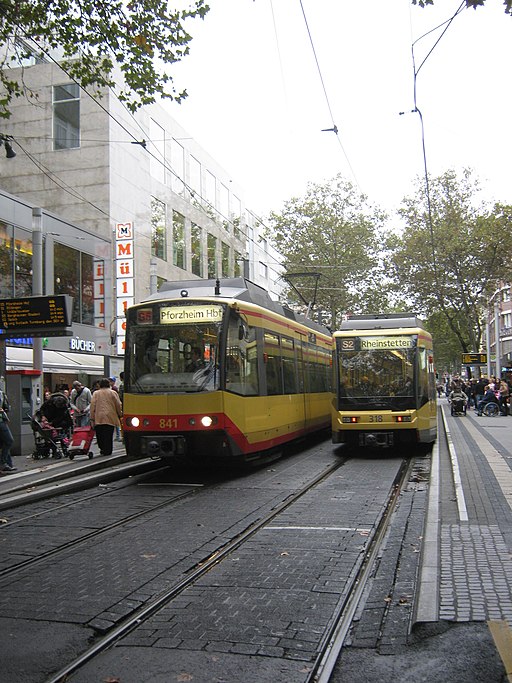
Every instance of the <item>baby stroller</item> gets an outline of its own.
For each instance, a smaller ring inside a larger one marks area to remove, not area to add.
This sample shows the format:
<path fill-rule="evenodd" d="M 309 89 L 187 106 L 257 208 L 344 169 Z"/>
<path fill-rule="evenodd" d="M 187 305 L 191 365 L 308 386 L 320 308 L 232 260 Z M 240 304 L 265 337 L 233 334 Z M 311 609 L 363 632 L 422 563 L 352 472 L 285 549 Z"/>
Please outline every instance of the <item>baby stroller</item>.
<path fill-rule="evenodd" d="M 34 432 L 36 448 L 32 457 L 59 457 L 66 456 L 69 443 L 69 437 L 73 425 L 69 401 L 65 395 L 60 393 L 55 393 L 50 396 L 32 418 L 31 425 Z"/>
<path fill-rule="evenodd" d="M 31 425 L 34 435 L 35 448 L 32 454 L 32 459 L 40 459 L 52 457 L 57 458 L 66 457 L 69 440 L 63 430 L 58 430 L 42 416 L 39 410 L 31 419 Z"/>

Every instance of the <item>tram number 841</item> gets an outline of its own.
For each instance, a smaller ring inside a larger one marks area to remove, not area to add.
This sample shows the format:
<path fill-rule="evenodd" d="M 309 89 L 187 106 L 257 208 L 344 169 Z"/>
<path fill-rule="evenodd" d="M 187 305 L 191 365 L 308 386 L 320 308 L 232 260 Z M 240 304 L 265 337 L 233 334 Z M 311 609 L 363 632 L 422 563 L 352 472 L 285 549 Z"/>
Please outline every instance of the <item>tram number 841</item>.
<path fill-rule="evenodd" d="M 177 429 L 178 427 L 178 422 L 177 418 L 168 418 L 164 419 L 160 419 L 159 423 L 160 429 Z"/>

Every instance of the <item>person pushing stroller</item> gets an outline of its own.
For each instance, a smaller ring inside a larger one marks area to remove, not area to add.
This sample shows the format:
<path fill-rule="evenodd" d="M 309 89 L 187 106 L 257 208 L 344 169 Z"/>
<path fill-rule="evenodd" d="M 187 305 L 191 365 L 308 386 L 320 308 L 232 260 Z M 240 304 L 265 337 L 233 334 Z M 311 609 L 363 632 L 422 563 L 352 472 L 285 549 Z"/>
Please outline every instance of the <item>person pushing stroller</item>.
<path fill-rule="evenodd" d="M 36 458 L 53 456 L 58 457 L 66 456 L 70 433 L 73 424 L 70 412 L 69 399 L 63 394 L 58 392 L 49 396 L 43 403 L 32 419 L 31 425 L 34 432 L 36 450 L 32 456 Z"/>

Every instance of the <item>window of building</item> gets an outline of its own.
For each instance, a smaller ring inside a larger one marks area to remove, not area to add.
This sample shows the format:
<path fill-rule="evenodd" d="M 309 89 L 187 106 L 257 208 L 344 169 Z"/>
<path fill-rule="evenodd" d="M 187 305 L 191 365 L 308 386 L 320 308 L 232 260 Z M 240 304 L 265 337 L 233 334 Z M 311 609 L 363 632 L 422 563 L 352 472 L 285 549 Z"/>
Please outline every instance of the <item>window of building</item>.
<path fill-rule="evenodd" d="M 259 265 L 260 276 L 266 279 L 268 276 L 268 268 L 266 264 L 262 262 L 260 262 Z"/>
<path fill-rule="evenodd" d="M 72 321 L 80 323 L 94 325 L 94 260 L 92 256 L 78 251 L 66 245 L 55 243 L 54 248 L 54 294 L 67 294 L 73 298 Z"/>
<path fill-rule="evenodd" d="M 166 216 L 166 205 L 162 202 L 155 198 L 152 198 L 151 205 L 151 255 L 155 256 L 163 260 L 167 260 L 167 239 Z"/>
<path fill-rule="evenodd" d="M 219 212 L 221 215 L 221 219 L 226 230 L 230 231 L 231 227 L 231 223 L 229 221 L 229 193 L 228 189 L 224 184 L 219 182 Z"/>
<path fill-rule="evenodd" d="M 177 211 L 173 210 L 173 264 L 185 270 L 185 217 Z"/>
<path fill-rule="evenodd" d="M 80 145 L 80 90 L 78 85 L 73 83 L 63 85 L 53 86 L 53 138 L 54 150 L 78 148 Z"/>
<path fill-rule="evenodd" d="M 207 277 L 212 278 L 217 277 L 217 239 L 214 235 L 208 234 L 207 239 L 207 266 L 208 270 Z"/>
<path fill-rule="evenodd" d="M 29 296 L 32 294 L 32 242 L 30 233 L 10 225 L 0 222 L 0 298 L 9 298 Z"/>
<path fill-rule="evenodd" d="M 243 275 L 243 258 L 242 256 L 239 252 L 235 252 L 234 267 L 234 276 L 237 277 Z"/>
<path fill-rule="evenodd" d="M 152 119 L 150 119 L 150 140 L 149 151 L 151 152 L 150 159 L 150 174 L 154 179 L 163 184 L 165 183 L 165 129 Z"/>
<path fill-rule="evenodd" d="M 205 179 L 206 183 L 205 190 L 205 198 L 212 208 L 216 208 L 216 179 L 214 175 L 210 172 L 206 171 Z"/>
<path fill-rule="evenodd" d="M 203 276 L 203 251 L 202 228 L 194 223 L 191 224 L 191 255 L 192 261 L 191 266 L 192 272 L 202 278 Z"/>
<path fill-rule="evenodd" d="M 236 195 L 232 194 L 230 196 L 230 214 L 233 219 L 241 218 L 241 201 Z"/>
<path fill-rule="evenodd" d="M 194 193 L 198 195 L 198 200 L 201 196 L 201 165 L 199 161 L 194 157 L 190 155 L 189 162 L 190 182 L 190 186 Z"/>
<path fill-rule="evenodd" d="M 171 173 L 171 189 L 177 194 L 184 196 L 184 183 L 185 175 L 184 171 L 185 167 L 184 160 L 184 148 L 180 143 L 173 139 L 171 141 L 171 165 L 173 173 Z"/>
<path fill-rule="evenodd" d="M 230 248 L 228 244 L 221 242 L 222 257 L 221 264 L 221 271 L 222 277 L 229 277 L 229 273 L 230 269 L 229 267 L 230 257 Z"/>

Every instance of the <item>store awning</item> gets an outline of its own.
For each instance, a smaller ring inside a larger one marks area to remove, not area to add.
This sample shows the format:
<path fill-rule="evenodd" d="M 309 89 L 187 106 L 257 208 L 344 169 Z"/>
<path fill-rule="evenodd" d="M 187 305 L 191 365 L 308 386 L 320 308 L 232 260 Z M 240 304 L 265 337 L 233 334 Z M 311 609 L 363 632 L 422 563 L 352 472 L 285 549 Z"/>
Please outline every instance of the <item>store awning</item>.
<path fill-rule="evenodd" d="M 85 354 L 46 350 L 43 349 L 43 371 L 49 373 L 54 373 L 77 374 L 82 373 L 90 375 L 103 375 L 104 371 L 104 357 L 99 355 Z M 33 368 L 33 352 L 31 348 L 10 347 L 6 347 L 6 370 L 21 370 Z"/>

